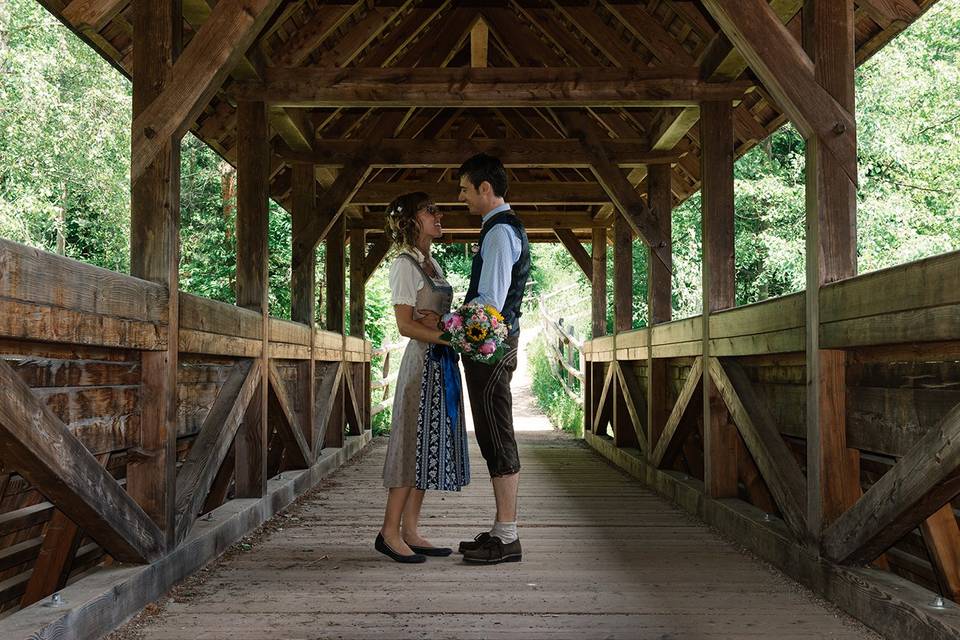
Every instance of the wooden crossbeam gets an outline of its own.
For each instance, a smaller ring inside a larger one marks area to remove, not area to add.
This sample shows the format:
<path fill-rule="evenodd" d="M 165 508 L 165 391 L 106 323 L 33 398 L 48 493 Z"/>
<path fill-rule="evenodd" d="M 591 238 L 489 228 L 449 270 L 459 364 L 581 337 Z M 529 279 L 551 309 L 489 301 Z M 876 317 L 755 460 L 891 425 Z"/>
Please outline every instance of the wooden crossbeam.
<path fill-rule="evenodd" d="M 698 356 L 693 363 L 683 386 L 658 440 L 650 456 L 651 464 L 656 467 L 660 467 L 672 458 L 680 448 L 682 439 L 679 427 L 683 417 L 694 396 L 699 397 L 703 395 L 694 393 L 699 387 L 703 371 L 703 359 Z"/>
<path fill-rule="evenodd" d="M 948 502 L 923 522 L 920 527 L 922 535 L 942 593 L 956 602 L 960 601 L 960 529 L 952 504 Z"/>
<path fill-rule="evenodd" d="M 838 563 L 864 564 L 875 558 L 909 531 L 915 528 L 960 493 L 960 404 L 958 404 L 922 438 L 849 509 L 838 518 L 824 531 L 822 547 L 827 556 Z"/>
<path fill-rule="evenodd" d="M 269 366 L 269 384 L 270 404 L 268 408 L 270 423 L 274 425 L 281 438 L 286 451 L 284 458 L 286 468 L 297 469 L 308 468 L 312 462 L 312 458 L 310 446 L 304 436 L 300 423 L 275 363 L 271 362 Z"/>
<path fill-rule="evenodd" d="M 646 396 L 640 387 L 639 381 L 633 369 L 621 365 L 619 362 L 615 364 L 620 385 L 620 390 L 623 396 L 623 402 L 630 416 L 639 447 L 643 451 L 647 450 L 647 438 L 644 423 L 647 413 Z"/>
<path fill-rule="evenodd" d="M 609 196 L 600 184 L 593 182 L 513 182 L 509 186 L 506 198 L 513 205 L 579 205 L 602 204 L 609 201 Z M 423 191 L 429 195 L 437 205 L 462 205 L 458 200 L 458 186 L 454 183 L 441 183 L 425 181 L 404 181 L 387 183 L 368 183 L 358 189 L 351 200 L 352 204 L 371 206 L 384 207 L 400 195 L 415 191 Z"/>
<path fill-rule="evenodd" d="M 267 69 L 263 82 L 240 83 L 230 91 L 236 100 L 262 101 L 282 106 L 343 107 L 495 107 L 632 106 L 693 106 L 704 100 L 737 100 L 752 86 L 749 82 L 709 83 L 699 79 L 699 70 L 694 67 L 652 67 L 629 69 L 591 68 L 548 68 L 538 67 L 516 68 L 361 68 L 341 69 L 272 67 Z"/>
<path fill-rule="evenodd" d="M 201 512 L 216 477 L 232 446 L 245 412 L 260 384 L 261 369 L 259 360 L 237 362 L 231 369 L 202 425 L 200 430 L 186 458 L 177 475 L 176 506 L 177 512 L 176 543 L 183 541 Z"/>
<path fill-rule="evenodd" d="M 281 0 L 239 0 L 235 2 L 220 2 L 174 64 L 170 81 L 159 96 L 135 118 L 132 132 L 131 179 L 134 183 L 152 162 L 166 141 L 182 136 L 221 85 L 223 81 L 245 52 L 278 5 Z"/>
<path fill-rule="evenodd" d="M 72 0 L 63 10 L 62 14 L 64 19 L 82 31 L 99 32 L 128 4 L 130 0 Z"/>
<path fill-rule="evenodd" d="M 612 363 L 607 369 L 605 376 L 601 393 L 597 405 L 597 410 L 592 425 L 592 432 L 598 434 L 602 433 L 610 421 L 612 416 L 613 396 L 613 381 L 616 377 L 616 363 Z"/>
<path fill-rule="evenodd" d="M 333 168 L 345 166 L 360 155 L 364 155 L 370 165 L 377 167 L 400 168 L 458 168 L 466 158 L 481 152 L 496 156 L 508 168 L 540 167 L 545 168 L 588 168 L 592 163 L 592 156 L 584 149 L 581 140 L 481 139 L 455 140 L 383 139 L 370 149 L 363 141 L 347 140 L 318 140 L 314 152 L 300 152 L 280 147 L 275 151 L 287 161 L 308 163 L 318 166 Z M 618 139 L 601 141 L 606 156 L 617 166 L 631 168 L 653 164 L 668 164 L 677 162 L 684 153 L 676 151 L 650 151 L 647 142 L 639 139 Z"/>
<path fill-rule="evenodd" d="M 798 537 L 805 538 L 807 534 L 805 511 L 806 503 L 806 480 L 798 464 L 783 439 L 763 399 L 757 394 L 742 368 L 733 360 L 710 357 L 707 365 L 711 379 L 726 404 L 732 418 L 787 523 Z"/>
<path fill-rule="evenodd" d="M 392 242 L 388 235 L 383 234 L 375 241 L 364 259 L 362 282 L 365 285 L 382 262 L 392 246 Z"/>
<path fill-rule="evenodd" d="M 341 382 L 344 371 L 344 366 L 342 362 L 337 362 L 326 366 L 322 371 L 319 362 L 316 377 L 317 388 L 315 395 L 315 415 L 318 427 L 315 431 L 312 450 L 319 452 L 322 443 L 326 442 L 326 433 L 329 427 L 330 418 L 333 413 L 335 403 L 341 386 Z"/>
<path fill-rule="evenodd" d="M 361 435 L 364 429 L 364 421 L 357 389 L 354 380 L 354 371 L 346 371 L 344 377 L 346 394 L 344 398 L 346 411 L 345 414 L 346 422 L 350 429 L 351 435 Z"/>
<path fill-rule="evenodd" d="M 165 552 L 165 535 L 78 439 L 27 386 L 6 362 L 0 361 L 0 443 L 5 465 L 13 468 L 109 553 L 120 561 L 137 563 L 155 561 Z"/>
<path fill-rule="evenodd" d="M 549 232 L 552 236 L 556 230 L 589 230 L 595 227 L 605 228 L 604 224 L 591 216 L 588 212 L 572 211 L 554 211 L 542 210 L 519 210 L 517 213 L 528 232 Z M 443 210 L 442 225 L 445 233 L 475 232 L 479 233 L 481 226 L 481 216 L 456 211 Z M 362 228 L 372 232 L 381 231 L 385 228 L 385 216 L 376 213 L 366 215 L 360 219 L 350 219 L 349 228 Z M 462 203 L 457 206 L 462 210 Z"/>
<path fill-rule="evenodd" d="M 61 589 L 66 585 L 83 533 L 79 527 L 59 510 L 55 508 L 44 531 L 41 547 L 20 603 L 21 609 L 40 600 Z M 97 459 L 101 466 L 106 467 L 111 453 L 99 454 Z"/>
<path fill-rule="evenodd" d="M 588 281 L 592 281 L 593 275 L 593 269 L 592 258 L 574 234 L 571 228 L 557 228 L 553 230 L 556 237 L 565 247 L 584 274 Z"/>
<path fill-rule="evenodd" d="M 739 2 L 726 2 L 722 0 L 703 0 L 703 4 L 792 120 L 807 138 L 816 137 L 831 151 L 852 183 L 857 185 L 856 140 L 856 123 L 853 115 L 826 91 L 817 80 L 813 63 L 765 0 L 743 0 Z"/>
<path fill-rule="evenodd" d="M 591 170 L 606 192 L 635 233 L 646 240 L 653 254 L 666 265 L 671 264 L 671 240 L 661 236 L 661 227 L 654 212 L 650 210 L 626 176 L 606 154 L 599 125 L 586 114 L 581 112 L 564 110 L 557 113 L 558 118 L 562 121 L 572 135 L 579 136 L 586 150 L 591 156 Z"/>

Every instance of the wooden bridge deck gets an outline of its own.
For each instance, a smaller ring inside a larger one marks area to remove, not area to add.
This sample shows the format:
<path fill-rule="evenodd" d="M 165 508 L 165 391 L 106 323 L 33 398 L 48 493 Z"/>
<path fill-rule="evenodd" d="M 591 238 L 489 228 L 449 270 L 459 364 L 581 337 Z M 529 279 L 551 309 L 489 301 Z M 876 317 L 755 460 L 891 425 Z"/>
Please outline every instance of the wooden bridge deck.
<path fill-rule="evenodd" d="M 525 432 L 520 435 L 524 468 L 521 508 L 521 533 L 525 555 L 523 563 L 488 567 L 466 566 L 457 555 L 411 567 L 389 562 L 371 548 L 382 514 L 384 495 L 379 481 L 386 444 L 383 439 L 251 539 L 230 551 L 222 560 L 176 588 L 169 598 L 114 634 L 112 638 L 156 640 L 223 638 L 238 640 L 268 638 L 648 638 L 688 640 L 703 638 L 877 638 L 861 624 L 817 601 L 810 592 L 741 551 L 607 463 L 580 442 L 552 432 Z M 454 544 L 486 526 L 493 499 L 477 449 L 473 450 L 474 483 L 462 494 L 429 494 L 424 509 L 424 531 L 437 544 Z"/>

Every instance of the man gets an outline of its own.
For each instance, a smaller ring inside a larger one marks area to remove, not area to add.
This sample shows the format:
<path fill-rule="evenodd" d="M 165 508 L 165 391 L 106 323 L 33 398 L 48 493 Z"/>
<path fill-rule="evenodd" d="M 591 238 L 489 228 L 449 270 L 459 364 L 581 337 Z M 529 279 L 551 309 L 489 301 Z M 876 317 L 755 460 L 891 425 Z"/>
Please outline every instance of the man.
<path fill-rule="evenodd" d="M 529 243 L 523 224 L 504 199 L 507 188 L 507 174 L 499 159 L 485 154 L 478 154 L 465 162 L 459 169 L 459 201 L 466 203 L 471 214 L 483 216 L 478 253 L 474 256 L 466 302 L 477 302 L 497 308 L 510 326 L 506 355 L 493 365 L 464 359 L 464 372 L 471 403 L 476 436 L 491 477 L 496 503 L 496 516 L 492 529 L 476 536 L 474 540 L 459 543 L 465 561 L 489 564 L 520 561 L 522 554 L 517 528 L 517 503 L 520 465 L 513 423 L 510 382 L 517 365 L 520 309 L 530 269 Z"/>

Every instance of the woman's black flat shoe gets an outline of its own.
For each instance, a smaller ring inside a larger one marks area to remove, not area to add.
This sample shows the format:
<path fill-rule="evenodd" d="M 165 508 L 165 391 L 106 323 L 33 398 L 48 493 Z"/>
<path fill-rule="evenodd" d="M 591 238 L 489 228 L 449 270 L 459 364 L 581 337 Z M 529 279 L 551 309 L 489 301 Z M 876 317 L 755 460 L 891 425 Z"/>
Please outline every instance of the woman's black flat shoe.
<path fill-rule="evenodd" d="M 426 556 L 419 553 L 415 553 L 411 555 L 403 555 L 396 552 L 387 545 L 381 533 L 377 537 L 375 541 L 375 549 L 399 563 L 422 563 L 426 561 Z"/>
<path fill-rule="evenodd" d="M 449 556 L 453 553 L 453 548 L 441 547 L 419 547 L 421 546 L 408 545 L 415 553 L 433 557 L 444 557 Z"/>

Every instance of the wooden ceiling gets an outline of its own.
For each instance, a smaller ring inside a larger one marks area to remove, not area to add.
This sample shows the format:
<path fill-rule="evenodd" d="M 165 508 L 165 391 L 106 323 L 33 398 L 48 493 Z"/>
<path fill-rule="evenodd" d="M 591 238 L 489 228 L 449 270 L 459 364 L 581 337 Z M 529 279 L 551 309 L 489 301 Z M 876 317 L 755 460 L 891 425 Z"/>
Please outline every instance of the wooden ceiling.
<path fill-rule="evenodd" d="M 643 195 L 647 163 L 671 163 L 674 205 L 698 191 L 700 183 L 698 100 L 712 92 L 739 100 L 734 112 L 736 153 L 739 157 L 786 122 L 785 115 L 697 0 L 455 2 L 448 0 L 377 0 L 347 1 L 283 0 L 243 59 L 192 125 L 190 130 L 229 161 L 236 161 L 236 98 L 268 96 L 274 149 L 271 194 L 288 208 L 293 161 L 315 162 L 321 200 L 342 171 L 362 181 L 346 210 L 351 226 L 381 227 L 383 204 L 404 191 L 423 188 L 444 204 L 456 201 L 455 167 L 475 150 L 490 149 L 504 157 L 511 175 L 510 199 L 523 212 L 533 235 L 548 234 L 561 222 L 588 238 L 591 226 L 607 226 L 614 210 L 582 152 L 582 126 L 599 135 L 595 142 Z M 37 0 L 129 78 L 134 42 L 129 3 L 121 0 Z M 857 63 L 863 62 L 928 9 L 937 0 L 856 0 Z M 564 80 L 599 99 L 578 103 L 575 115 L 564 100 L 524 99 L 521 93 L 497 93 L 503 82 L 520 80 L 514 67 L 545 69 L 524 74 L 540 87 Z M 185 46 L 208 17 L 217 0 L 183 0 Z M 770 5 L 795 36 L 800 37 L 803 0 L 773 0 Z M 443 81 L 454 91 L 464 87 L 464 72 L 481 81 L 478 92 L 459 91 L 458 100 L 444 101 Z M 461 214 L 451 238 L 464 239 L 472 222 Z M 341 98 L 343 81 L 353 87 L 348 98 Z M 350 167 L 361 156 L 371 168 Z M 371 146 L 369 139 L 397 139 Z"/>

